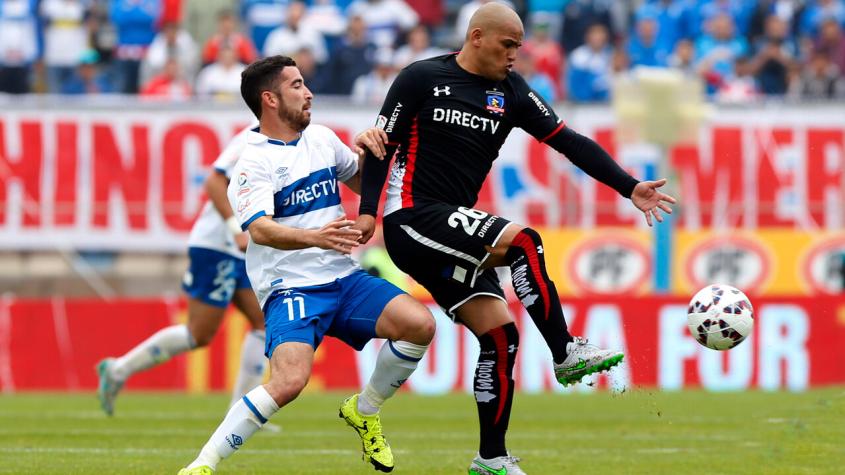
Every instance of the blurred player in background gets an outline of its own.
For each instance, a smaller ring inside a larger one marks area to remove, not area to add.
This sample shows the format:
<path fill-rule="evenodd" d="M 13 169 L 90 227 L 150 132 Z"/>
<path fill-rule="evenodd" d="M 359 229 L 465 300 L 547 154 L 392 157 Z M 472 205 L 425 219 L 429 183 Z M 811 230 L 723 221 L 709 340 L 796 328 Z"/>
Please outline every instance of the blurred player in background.
<path fill-rule="evenodd" d="M 249 231 L 251 240 L 246 253 L 247 270 L 264 311 L 267 330 L 265 353 L 270 359 L 271 373 L 269 383 L 255 387 L 232 407 L 196 459 L 179 473 L 183 475 L 213 473 L 218 463 L 236 451 L 278 410 L 295 399 L 309 381 L 316 350 L 325 335 L 335 336 L 359 351 L 372 338 L 387 338 L 378 355 L 375 369 L 364 391 L 345 400 L 339 414 L 361 437 L 364 460 L 386 473 L 395 467 L 392 452 L 382 433 L 379 408 L 412 374 L 434 335 L 435 321 L 428 309 L 388 281 L 368 275 L 349 255 L 362 235 L 344 215 L 337 182 L 344 182 L 352 191 L 360 192 L 359 155 L 352 151 L 327 127 L 310 124 L 311 95 L 293 59 L 275 55 L 251 64 L 242 75 L 241 95 L 260 121 L 259 132 L 248 132 L 248 144 L 235 167 L 228 194 L 242 228 Z"/>
<path fill-rule="evenodd" d="M 183 290 L 187 293 L 188 307 L 188 323 L 163 328 L 119 358 L 105 358 L 96 366 L 99 378 L 98 394 L 102 409 L 109 415 L 113 414 L 116 396 L 131 375 L 165 362 L 179 354 L 209 345 L 218 330 L 230 301 L 249 321 L 252 328 L 245 336 L 242 347 L 240 369 L 233 389 L 231 405 L 239 400 L 246 392 L 262 382 L 267 360 L 263 355 L 265 334 L 263 315 L 246 273 L 244 254 L 249 238 L 240 228 L 226 195 L 230 173 L 245 146 L 251 126 L 237 134 L 213 164 L 214 169 L 205 181 L 205 188 L 209 199 L 191 230 L 188 242 L 190 265 L 183 278 Z"/>
<path fill-rule="evenodd" d="M 394 263 L 429 290 L 436 302 L 477 336 L 481 349 L 473 381 L 480 425 L 480 449 L 468 468 L 471 474 L 524 474 L 504 445 L 514 391 L 513 370 L 520 338 L 494 267 L 510 267 L 513 288 L 551 350 L 556 378 L 563 385 L 577 383 L 586 375 L 607 370 L 620 363 L 624 354 L 599 348 L 569 334 L 555 286 L 547 274 L 541 237 L 535 230 L 473 208 L 493 161 L 512 128 L 519 127 L 564 155 L 588 174 L 629 198 L 644 214 L 649 225 L 663 219 L 659 211 L 672 212 L 666 203 L 675 199 L 656 191 L 666 180 L 639 182 L 623 170 L 597 143 L 567 128 L 544 99 L 529 87 L 521 76 L 511 70 L 524 35 L 521 19 L 513 10 L 499 3 L 487 3 L 472 16 L 462 51 L 417 62 L 404 69 L 393 83 L 376 123 L 387 133 L 381 136 L 388 145 L 385 161 L 369 155 L 364 168 L 360 214 L 355 228 L 362 230 L 362 243 L 373 235 L 380 196 L 393 153 L 398 149 L 390 178 L 384 213 L 384 241 Z"/>

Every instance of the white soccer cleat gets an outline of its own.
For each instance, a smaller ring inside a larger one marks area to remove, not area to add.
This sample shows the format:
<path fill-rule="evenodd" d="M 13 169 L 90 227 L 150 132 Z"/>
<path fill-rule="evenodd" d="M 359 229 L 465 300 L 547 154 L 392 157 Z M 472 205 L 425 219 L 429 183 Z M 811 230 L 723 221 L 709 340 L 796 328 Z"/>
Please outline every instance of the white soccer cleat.
<path fill-rule="evenodd" d="M 114 402 L 117 396 L 118 392 L 122 389 L 124 382 L 118 380 L 111 375 L 111 368 L 114 363 L 114 358 L 106 358 L 98 363 L 96 369 L 99 381 L 98 386 L 97 393 L 102 410 L 109 416 L 113 416 L 114 406 Z"/>
<path fill-rule="evenodd" d="M 468 470 L 468 474 L 473 475 L 527 475 L 518 465 L 519 458 L 508 455 L 496 457 L 491 459 L 484 459 L 478 454 L 473 460 Z"/>
<path fill-rule="evenodd" d="M 603 372 L 609 370 L 619 364 L 624 359 L 624 354 L 617 351 L 601 349 L 594 345 L 588 343 L 587 338 L 575 337 L 573 341 L 567 344 L 567 357 L 562 363 L 553 365 L 556 378 L 564 386 L 580 382 L 582 378 L 590 374 Z"/>

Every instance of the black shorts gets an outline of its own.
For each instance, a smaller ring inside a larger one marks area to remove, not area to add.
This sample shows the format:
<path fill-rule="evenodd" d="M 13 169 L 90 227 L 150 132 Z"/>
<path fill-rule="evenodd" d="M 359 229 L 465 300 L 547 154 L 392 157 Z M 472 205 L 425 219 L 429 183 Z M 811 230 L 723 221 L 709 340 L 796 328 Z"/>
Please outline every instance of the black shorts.
<path fill-rule="evenodd" d="M 505 300 L 503 289 L 494 269 L 480 269 L 489 254 L 485 246 L 494 247 L 510 222 L 503 218 L 478 210 L 434 202 L 415 209 L 409 214 L 404 210 L 401 220 L 386 216 L 383 229 L 386 248 L 391 258 L 398 268 L 409 275 L 429 291 L 434 299 L 454 319 L 454 311 L 473 296 L 488 295 Z"/>

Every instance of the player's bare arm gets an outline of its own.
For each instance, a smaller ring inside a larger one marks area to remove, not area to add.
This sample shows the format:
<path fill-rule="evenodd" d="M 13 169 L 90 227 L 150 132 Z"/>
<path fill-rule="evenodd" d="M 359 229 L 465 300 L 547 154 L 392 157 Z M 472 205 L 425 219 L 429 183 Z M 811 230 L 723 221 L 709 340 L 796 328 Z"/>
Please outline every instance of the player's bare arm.
<path fill-rule="evenodd" d="M 205 179 L 205 189 L 209 200 L 225 222 L 229 231 L 233 234 L 235 242 L 240 250 L 244 251 L 248 245 L 249 239 L 248 235 L 242 231 L 228 200 L 227 191 L 229 180 L 224 174 L 215 170 Z"/>
<path fill-rule="evenodd" d="M 310 247 L 318 247 L 324 249 L 337 251 L 346 254 L 350 254 L 352 248 L 358 246 L 361 234 L 360 230 L 349 228 L 355 223 L 343 216 L 336 219 L 317 229 L 304 229 L 285 226 L 275 222 L 267 216 L 263 216 L 250 223 L 248 230 L 253 241 L 257 244 L 271 247 L 282 250 L 289 250 L 304 249 Z"/>
<path fill-rule="evenodd" d="M 360 195 L 361 191 L 361 178 L 360 167 L 359 171 L 342 183 L 355 193 Z M 359 160 L 359 168 L 362 161 L 363 160 Z"/>

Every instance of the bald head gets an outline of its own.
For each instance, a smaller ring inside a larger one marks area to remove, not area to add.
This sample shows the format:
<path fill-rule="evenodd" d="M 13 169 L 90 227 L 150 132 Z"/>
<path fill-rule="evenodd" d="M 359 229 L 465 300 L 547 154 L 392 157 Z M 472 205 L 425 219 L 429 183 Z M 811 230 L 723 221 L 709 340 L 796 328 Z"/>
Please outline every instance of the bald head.
<path fill-rule="evenodd" d="M 473 30 L 480 29 L 482 33 L 491 32 L 523 32 L 524 30 L 522 22 L 516 12 L 507 6 L 499 3 L 491 2 L 483 5 L 474 13 L 470 20 L 469 26 L 466 35 L 466 39 L 469 40 Z"/>
<path fill-rule="evenodd" d="M 524 31 L 522 22 L 518 15 L 510 8 L 502 4 L 492 2 L 483 5 L 471 17 L 464 44 L 457 58 L 459 65 L 470 72 L 495 81 L 500 81 L 504 79 L 512 68 L 517 52 L 523 41 Z"/>

